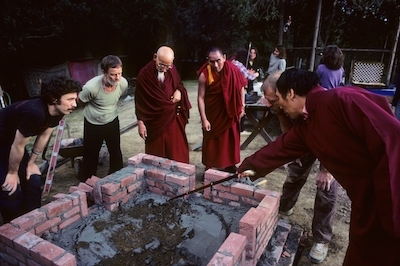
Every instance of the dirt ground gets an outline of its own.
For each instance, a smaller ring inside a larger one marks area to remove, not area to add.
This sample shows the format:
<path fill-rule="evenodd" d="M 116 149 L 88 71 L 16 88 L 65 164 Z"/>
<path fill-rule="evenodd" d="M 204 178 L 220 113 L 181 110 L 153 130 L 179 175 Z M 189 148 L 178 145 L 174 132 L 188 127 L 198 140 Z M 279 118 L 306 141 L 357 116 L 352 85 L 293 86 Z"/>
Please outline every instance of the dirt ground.
<path fill-rule="evenodd" d="M 340 186 L 336 214 L 334 218 L 333 238 L 329 246 L 329 252 L 327 258 L 319 265 L 332 266 L 341 265 L 343 261 L 348 242 L 348 236 L 350 208 L 350 202 L 344 190 Z M 190 155 L 190 163 L 196 166 L 198 186 L 202 185 L 202 181 L 205 168 L 201 161 L 201 151 L 192 151 L 200 143 L 202 139 L 200 118 L 197 106 L 197 80 L 184 81 L 185 88 L 187 88 L 192 106 L 189 123 L 186 128 L 189 144 L 191 148 Z M 299 200 L 296 204 L 294 214 L 289 217 L 281 217 L 288 220 L 291 224 L 301 226 L 305 232 L 309 232 L 310 237 L 305 243 L 305 253 L 309 249 L 312 244 L 311 232 L 311 226 L 316 188 L 314 181 L 316 171 L 313 171 L 302 190 Z M 60 193 L 67 193 L 69 187 L 78 184 L 75 171 L 69 162 L 56 169 L 53 185 L 49 195 L 43 195 L 43 203 L 48 202 L 53 194 Z M 128 158 L 144 151 L 144 143 L 137 133 L 137 128 L 134 128 L 121 135 L 121 144 L 124 161 L 126 165 Z M 82 109 L 78 109 L 66 117 L 66 121 L 68 126 L 64 131 L 64 138 L 79 138 L 83 137 L 83 118 Z M 137 120 L 134 111 L 134 102 L 130 96 L 119 102 L 119 116 L 121 128 L 125 128 Z M 286 172 L 283 168 L 274 171 L 265 177 L 268 181 L 264 187 L 271 190 L 280 191 L 285 178 Z M 259 135 L 251 142 L 245 150 L 241 151 L 241 158 L 242 160 L 256 151 L 268 143 Z M 272 120 L 267 127 L 267 131 L 272 135 L 277 135 L 278 131 L 278 125 L 277 120 Z M 106 159 L 102 165 L 98 167 L 98 176 L 103 177 L 107 175 L 108 167 L 108 159 Z M 297 265 L 312 265 L 304 256 Z M 242 136 L 242 143 L 248 136 Z M 51 154 L 48 152 L 48 159 Z"/>

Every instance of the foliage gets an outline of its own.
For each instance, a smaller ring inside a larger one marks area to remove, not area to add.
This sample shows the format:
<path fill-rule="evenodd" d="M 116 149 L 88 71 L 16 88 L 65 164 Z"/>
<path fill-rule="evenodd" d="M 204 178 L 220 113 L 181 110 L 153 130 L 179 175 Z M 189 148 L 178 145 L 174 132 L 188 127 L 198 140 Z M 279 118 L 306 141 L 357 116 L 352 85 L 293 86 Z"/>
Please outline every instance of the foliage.
<path fill-rule="evenodd" d="M 290 49 L 294 47 L 310 47 L 313 39 L 317 9 L 317 1 L 295 0 L 200 0 L 196 1 L 176 0 L 110 0 L 106 1 L 94 0 L 49 0 L 45 1 L 23 0 L 2 0 L 0 4 L 0 54 L 4 65 L 20 70 L 27 67 L 48 66 L 76 59 L 90 57 L 99 58 L 107 54 L 127 55 L 135 60 L 136 71 L 148 61 L 157 47 L 162 44 L 171 45 L 176 52 L 178 64 L 182 58 L 203 61 L 206 50 L 211 46 L 220 46 L 228 55 L 240 47 L 248 48 L 249 41 L 258 48 L 266 66 L 269 55 L 278 41 L 281 26 L 290 15 L 293 21 L 288 31 L 283 34 L 283 44 Z M 336 44 L 341 47 L 354 48 L 387 48 L 392 45 L 393 35 L 398 24 L 400 5 L 397 0 L 334 0 L 323 1 L 318 46 L 322 47 L 328 44 Z M 299 50 L 293 50 L 291 55 L 296 56 Z M 309 56 L 310 51 L 305 50 L 305 57 Z"/>

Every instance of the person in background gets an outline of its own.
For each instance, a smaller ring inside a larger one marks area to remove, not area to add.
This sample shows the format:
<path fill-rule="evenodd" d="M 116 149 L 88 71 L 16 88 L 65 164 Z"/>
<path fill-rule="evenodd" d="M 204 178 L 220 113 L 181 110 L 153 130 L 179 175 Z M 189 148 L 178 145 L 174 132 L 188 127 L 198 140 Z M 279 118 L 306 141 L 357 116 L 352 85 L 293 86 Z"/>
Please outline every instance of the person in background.
<path fill-rule="evenodd" d="M 183 84 L 176 68 L 173 63 L 174 59 L 174 52 L 169 46 L 161 46 L 154 55 L 152 60 L 145 66 L 140 71 L 137 77 L 135 95 L 135 106 L 138 123 L 138 132 L 141 138 L 145 139 L 145 153 L 154 155 L 185 163 L 189 163 L 189 147 L 185 130 L 189 117 L 190 104 L 187 91 Z"/>
<path fill-rule="evenodd" d="M 61 119 L 66 115 L 71 113 L 77 106 L 78 93 L 81 89 L 81 84 L 77 81 L 63 77 L 55 77 L 47 81 L 44 81 L 41 85 L 41 93 L 40 98 L 21 101 L 8 106 L 0 110 L 0 181 L 1 185 L 0 198 L 0 211 L 4 222 L 7 223 L 19 216 L 41 206 L 41 173 L 39 168 L 35 163 L 37 158 L 46 146 L 53 131 Z M 28 142 L 32 136 L 36 136 L 30 156 L 27 149 Z"/>
<path fill-rule="evenodd" d="M 400 119 L 400 64 L 399 64 L 397 72 L 396 86 L 396 90 L 394 96 L 392 100 L 392 105 L 395 109 L 395 116 L 399 121 Z"/>
<path fill-rule="evenodd" d="M 117 108 L 119 99 L 128 90 L 128 81 L 122 76 L 123 66 L 121 59 L 114 55 L 108 55 L 103 58 L 101 64 L 101 69 L 103 73 L 87 81 L 79 95 L 79 99 L 84 105 L 84 135 L 83 139 L 84 145 L 83 160 L 80 164 L 78 178 L 79 180 L 84 181 L 96 174 L 99 158 L 99 153 L 104 140 L 106 143 L 110 158 L 109 174 L 113 173 L 123 167 L 122 154 L 120 144 L 120 127 Z"/>
<path fill-rule="evenodd" d="M 372 93 L 362 88 L 347 86 L 342 89 L 327 90 L 319 85 L 319 79 L 316 73 L 303 70 L 291 69 L 282 73 L 277 82 L 277 98 L 279 105 L 290 118 L 297 120 L 290 130 L 245 159 L 238 169 L 239 177 L 246 177 L 245 170 L 254 170 L 257 174 L 252 179 L 265 175 L 279 166 L 312 152 L 343 187 L 351 200 L 351 216 L 348 247 L 343 265 L 397 265 L 400 260 L 400 194 L 400 124 L 394 116 L 386 98 Z"/>
<path fill-rule="evenodd" d="M 246 68 L 244 64 L 246 63 L 247 53 L 246 49 L 242 48 L 240 48 L 236 51 L 235 55 L 235 59 L 232 60 L 232 63 L 236 66 L 237 66 L 240 71 L 243 75 L 248 81 L 252 81 L 256 79 L 259 75 L 259 73 L 253 70 L 250 70 Z M 248 131 L 245 131 L 245 129 L 244 125 L 246 117 L 244 115 L 241 119 L 240 124 L 241 134 L 244 135 L 249 135 L 252 133 Z M 251 96 L 249 92 L 248 88 L 246 88 L 247 93 L 245 95 L 245 104 L 249 100 Z M 252 82 L 251 85 L 253 84 Z"/>
<path fill-rule="evenodd" d="M 249 70 L 251 74 L 255 74 L 258 73 L 257 79 L 252 79 L 248 78 L 248 84 L 246 90 L 248 94 L 254 91 L 254 81 L 261 78 L 262 80 L 263 76 L 263 71 L 261 66 L 257 57 L 258 55 L 258 51 L 256 47 L 251 47 L 249 56 L 248 61 L 247 69 Z"/>
<path fill-rule="evenodd" d="M 338 46 L 334 45 L 329 45 L 325 47 L 318 67 L 316 71 L 320 79 L 321 86 L 327 89 L 335 88 L 341 85 L 344 75 L 344 71 L 343 66 L 344 60 L 344 56 L 341 50 Z"/>
<path fill-rule="evenodd" d="M 270 74 L 276 71 L 281 71 L 281 72 L 285 71 L 286 67 L 286 50 L 284 46 L 282 45 L 277 45 L 275 48 L 273 53 L 271 53 L 270 57 L 269 66 L 267 72 L 269 74 Z"/>
<path fill-rule="evenodd" d="M 201 67 L 197 72 L 199 76 L 198 83 L 198 106 L 202 124 L 203 133 L 202 156 L 202 162 L 208 169 L 213 167 L 218 169 L 222 168 L 229 172 L 236 172 L 236 164 L 240 162 L 240 119 L 244 115 L 245 97 L 244 88 L 247 84 L 247 80 L 240 71 L 233 63 L 226 59 L 226 55 L 218 47 L 213 47 L 208 50 L 207 57 L 208 62 Z"/>
<path fill-rule="evenodd" d="M 320 164 L 320 168 L 315 178 L 316 190 L 314 205 L 314 213 L 312 221 L 312 232 L 314 243 L 308 255 L 310 260 L 314 263 L 320 263 L 326 258 L 328 251 L 328 245 L 332 238 L 333 234 L 333 223 L 336 205 L 338 190 L 338 183 L 328 171 Z M 294 207 L 299 197 L 300 192 L 307 180 L 316 159 L 317 158 L 311 153 L 291 162 L 287 166 L 287 174 L 286 179 L 283 185 L 280 201 L 279 213 L 283 215 L 289 216 L 293 214 Z M 268 76 L 262 86 L 262 89 L 267 106 L 273 109 L 279 120 L 282 133 L 286 133 L 292 127 L 295 122 L 285 115 L 279 105 L 276 93 L 277 88 L 276 83 L 283 72 L 277 71 Z"/>

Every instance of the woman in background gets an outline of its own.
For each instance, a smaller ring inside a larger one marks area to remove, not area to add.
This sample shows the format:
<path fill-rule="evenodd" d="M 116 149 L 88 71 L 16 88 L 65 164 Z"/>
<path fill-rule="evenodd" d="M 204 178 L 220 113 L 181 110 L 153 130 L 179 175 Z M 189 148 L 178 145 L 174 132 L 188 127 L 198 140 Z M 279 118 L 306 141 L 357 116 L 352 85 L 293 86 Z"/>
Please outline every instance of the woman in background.
<path fill-rule="evenodd" d="M 334 45 L 327 45 L 324 50 L 322 57 L 320 61 L 320 64 L 317 69 L 316 72 L 320 79 L 321 86 L 327 89 L 338 87 L 341 83 L 344 75 L 343 62 L 344 64 L 344 56 L 341 50 L 338 46 Z"/>
<path fill-rule="evenodd" d="M 277 71 L 285 71 L 286 67 L 286 50 L 284 46 L 282 45 L 277 45 L 275 48 L 273 53 L 271 53 L 268 70 L 267 71 L 268 74 L 270 74 Z"/>

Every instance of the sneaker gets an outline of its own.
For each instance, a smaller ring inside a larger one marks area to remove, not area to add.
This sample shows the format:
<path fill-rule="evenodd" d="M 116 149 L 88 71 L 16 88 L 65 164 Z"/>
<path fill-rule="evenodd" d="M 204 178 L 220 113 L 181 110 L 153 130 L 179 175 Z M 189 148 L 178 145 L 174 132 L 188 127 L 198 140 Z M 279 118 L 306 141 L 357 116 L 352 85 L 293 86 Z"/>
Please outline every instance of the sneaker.
<path fill-rule="evenodd" d="M 310 251 L 308 256 L 311 262 L 314 263 L 318 264 L 320 263 L 326 258 L 328 250 L 328 244 L 326 243 L 319 243 L 315 242 L 313 245 L 313 246 Z"/>
<path fill-rule="evenodd" d="M 291 216 L 293 213 L 293 209 L 295 208 L 292 208 L 287 211 L 281 211 L 280 209 L 279 214 L 287 216 Z"/>

